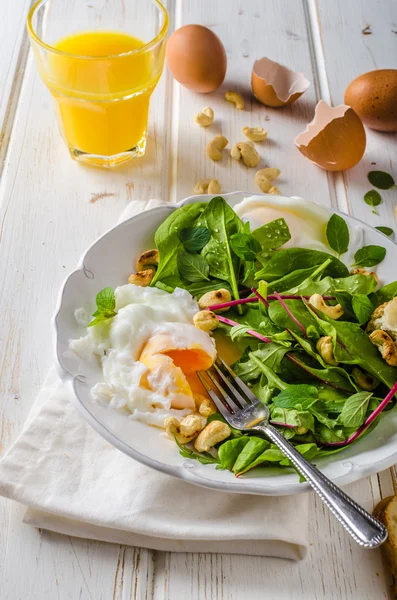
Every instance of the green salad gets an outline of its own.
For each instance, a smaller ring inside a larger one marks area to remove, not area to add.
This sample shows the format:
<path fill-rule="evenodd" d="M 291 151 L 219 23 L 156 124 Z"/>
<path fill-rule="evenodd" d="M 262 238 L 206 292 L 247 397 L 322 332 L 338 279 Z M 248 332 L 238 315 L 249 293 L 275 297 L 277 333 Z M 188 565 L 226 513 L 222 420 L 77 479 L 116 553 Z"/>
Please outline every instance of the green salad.
<path fill-rule="evenodd" d="M 215 197 L 208 203 L 187 204 L 177 209 L 160 225 L 155 234 L 155 244 L 158 251 L 158 263 L 149 285 L 171 292 L 177 287 L 186 289 L 198 300 L 200 308 L 214 312 L 217 329 L 239 348 L 241 357 L 232 367 L 263 403 L 268 404 L 271 421 L 310 461 L 341 450 L 356 439 L 368 433 L 378 422 L 380 409 L 394 407 L 397 376 L 397 281 L 379 288 L 377 274 L 370 270 L 385 258 L 386 248 L 373 245 L 361 247 L 355 252 L 353 264 L 346 265 L 342 258 L 349 250 L 350 238 L 348 225 L 342 217 L 333 215 L 327 224 L 326 232 L 330 252 L 301 248 L 282 248 L 292 238 L 286 221 L 280 218 L 251 231 L 249 223 L 244 223 L 222 197 Z M 277 447 L 260 437 L 244 434 L 230 427 L 230 434 L 209 451 L 198 451 L 193 443 L 183 444 L 176 438 L 182 456 L 213 464 L 241 475 L 260 465 L 290 467 L 290 463 Z M 216 412 L 208 416 L 207 424 L 225 419 Z"/>

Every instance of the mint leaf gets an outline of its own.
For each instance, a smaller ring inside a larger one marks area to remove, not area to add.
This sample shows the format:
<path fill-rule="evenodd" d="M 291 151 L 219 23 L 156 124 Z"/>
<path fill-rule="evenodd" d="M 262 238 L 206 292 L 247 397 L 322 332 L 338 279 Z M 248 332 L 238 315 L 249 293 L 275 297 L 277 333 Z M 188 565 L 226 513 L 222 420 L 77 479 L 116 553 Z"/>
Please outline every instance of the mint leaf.
<path fill-rule="evenodd" d="M 179 235 L 180 239 L 182 242 L 185 250 L 189 252 L 198 252 L 209 242 L 211 235 L 210 230 L 206 227 L 187 227 L 182 229 Z"/>
<path fill-rule="evenodd" d="M 196 282 L 204 280 L 209 280 L 208 276 L 209 272 L 209 265 L 205 259 L 199 254 L 191 254 L 187 252 L 181 252 L 178 254 L 177 263 L 179 272 L 182 278 L 183 278 L 190 282 Z"/>
<path fill-rule="evenodd" d="M 109 287 L 106 287 L 97 294 L 96 299 L 97 310 L 100 312 L 110 311 L 110 312 L 114 311 L 115 307 L 115 297 L 113 288 Z"/>
<path fill-rule="evenodd" d="M 367 176 L 371 184 L 379 189 L 387 190 L 391 188 L 395 185 L 395 181 L 391 175 L 385 172 L 379 171 L 370 171 Z"/>
<path fill-rule="evenodd" d="M 95 318 L 89 323 L 88 327 L 95 326 L 108 320 L 112 318 L 117 314 L 114 309 L 116 304 L 115 299 L 114 290 L 110 287 L 106 287 L 97 294 L 96 299 L 97 310 L 91 315 Z"/>
<path fill-rule="evenodd" d="M 372 392 L 362 391 L 351 396 L 347 399 L 340 415 L 338 419 L 344 427 L 359 428 L 364 422 L 369 401 L 372 396 Z"/>
<path fill-rule="evenodd" d="M 258 241 L 261 245 L 263 249 L 276 249 L 283 245 L 291 239 L 290 231 L 286 222 L 283 218 L 279 218 L 264 225 L 254 230 L 252 234 Z"/>
<path fill-rule="evenodd" d="M 261 251 L 261 245 L 253 235 L 245 233 L 237 233 L 232 235 L 230 239 L 230 244 L 233 251 L 237 256 L 243 260 L 248 261 L 255 261 L 257 253 Z"/>
<path fill-rule="evenodd" d="M 327 225 L 326 232 L 328 242 L 331 248 L 340 255 L 347 252 L 350 238 L 348 226 L 343 218 L 336 214 L 333 214 L 329 220 Z"/>
<path fill-rule="evenodd" d="M 377 206 L 382 203 L 382 198 L 379 193 L 375 190 L 369 190 L 364 196 L 364 200 L 367 204 L 373 208 L 372 212 L 373 214 L 377 214 L 374 208 L 376 206 Z"/>
<path fill-rule="evenodd" d="M 357 266 L 368 267 L 374 266 L 380 263 L 385 257 L 386 253 L 386 249 L 383 247 L 375 245 L 369 245 L 361 248 L 355 253 L 354 258 L 355 262 L 353 266 Z"/>
<path fill-rule="evenodd" d="M 356 317 L 360 325 L 362 325 L 368 322 L 374 309 L 372 303 L 366 295 L 362 294 L 358 294 L 352 297 L 352 307 Z"/>
<path fill-rule="evenodd" d="M 393 234 L 394 233 L 392 228 L 385 226 L 378 226 L 374 228 L 376 229 L 382 233 L 387 236 L 392 236 Z"/>

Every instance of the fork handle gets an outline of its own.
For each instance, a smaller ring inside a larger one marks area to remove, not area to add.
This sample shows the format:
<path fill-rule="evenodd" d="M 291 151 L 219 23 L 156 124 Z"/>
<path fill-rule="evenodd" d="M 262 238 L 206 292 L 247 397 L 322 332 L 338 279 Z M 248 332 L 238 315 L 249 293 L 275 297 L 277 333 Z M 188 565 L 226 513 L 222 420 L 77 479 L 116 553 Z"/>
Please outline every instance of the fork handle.
<path fill-rule="evenodd" d="M 269 424 L 262 424 L 251 428 L 263 433 L 268 438 L 280 449 L 307 481 L 324 503 L 355 541 L 361 546 L 368 548 L 374 548 L 382 544 L 387 538 L 387 530 L 385 526 L 355 502 L 313 465 L 304 458 L 285 438 L 276 428 Z"/>

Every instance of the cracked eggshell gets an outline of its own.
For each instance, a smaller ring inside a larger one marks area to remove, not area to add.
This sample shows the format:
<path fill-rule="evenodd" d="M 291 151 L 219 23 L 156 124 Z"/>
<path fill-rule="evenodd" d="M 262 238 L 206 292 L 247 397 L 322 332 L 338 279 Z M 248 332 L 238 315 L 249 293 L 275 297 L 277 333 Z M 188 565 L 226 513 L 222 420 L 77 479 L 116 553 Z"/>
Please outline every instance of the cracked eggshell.
<path fill-rule="evenodd" d="M 307 125 L 307 129 L 295 138 L 295 143 L 300 152 L 315 164 L 328 171 L 341 171 L 349 169 L 356 165 L 361 159 L 365 151 L 366 143 L 366 135 L 362 122 L 352 108 L 346 105 L 334 107 L 329 106 L 321 99 L 316 107 L 313 121 Z"/>
<path fill-rule="evenodd" d="M 298 73 L 268 58 L 264 57 L 255 61 L 253 66 L 251 83 L 253 93 L 258 100 L 266 106 L 275 107 L 281 107 L 292 103 L 300 97 L 310 86 L 310 82 L 306 79 L 302 73 Z"/>

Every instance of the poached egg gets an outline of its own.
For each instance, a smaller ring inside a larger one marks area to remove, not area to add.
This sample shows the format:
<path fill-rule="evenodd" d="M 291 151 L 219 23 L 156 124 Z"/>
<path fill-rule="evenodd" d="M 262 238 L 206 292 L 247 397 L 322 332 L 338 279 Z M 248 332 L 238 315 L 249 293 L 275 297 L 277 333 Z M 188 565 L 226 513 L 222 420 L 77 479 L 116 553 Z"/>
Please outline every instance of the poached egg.
<path fill-rule="evenodd" d="M 128 284 L 115 289 L 115 295 L 117 315 L 111 320 L 87 329 L 87 335 L 77 340 L 70 340 L 70 348 L 84 360 L 94 357 L 100 360 L 104 379 L 90 390 L 94 400 L 107 403 L 114 408 L 129 411 L 130 418 L 163 428 L 165 418 L 172 416 L 180 418 L 196 410 L 193 393 L 197 388 L 196 371 L 209 369 L 216 357 L 215 341 L 207 333 L 196 328 L 193 324 L 193 316 L 199 309 L 189 292 L 177 288 L 170 294 L 157 288 L 143 287 Z"/>

